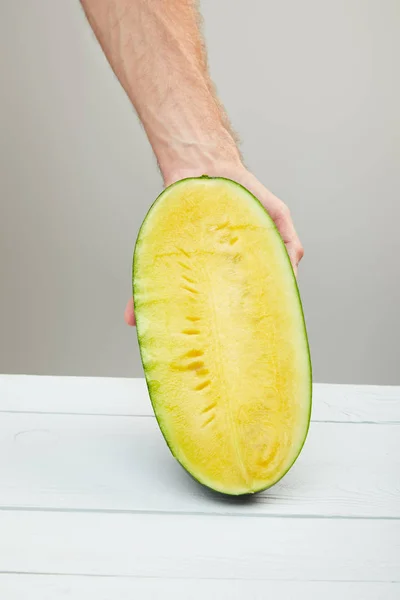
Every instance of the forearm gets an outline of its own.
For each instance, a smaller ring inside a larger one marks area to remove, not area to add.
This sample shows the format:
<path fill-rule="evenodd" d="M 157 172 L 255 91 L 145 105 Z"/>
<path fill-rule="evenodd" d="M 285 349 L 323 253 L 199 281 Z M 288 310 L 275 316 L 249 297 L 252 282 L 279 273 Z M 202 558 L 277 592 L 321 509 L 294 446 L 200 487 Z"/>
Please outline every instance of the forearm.
<path fill-rule="evenodd" d="M 240 155 L 223 109 L 213 91 L 213 87 L 208 73 L 206 55 L 202 41 L 196 4 L 195 0 L 82 0 L 82 4 L 92 27 L 113 69 L 136 109 L 145 129 L 156 156 L 165 181 L 169 183 L 178 177 L 213 172 L 216 161 L 220 165 L 240 164 Z"/>

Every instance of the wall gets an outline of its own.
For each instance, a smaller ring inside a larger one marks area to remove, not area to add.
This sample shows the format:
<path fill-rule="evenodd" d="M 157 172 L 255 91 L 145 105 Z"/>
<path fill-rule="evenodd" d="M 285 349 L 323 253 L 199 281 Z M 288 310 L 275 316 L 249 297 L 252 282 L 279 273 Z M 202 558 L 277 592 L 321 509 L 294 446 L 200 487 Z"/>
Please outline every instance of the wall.
<path fill-rule="evenodd" d="M 400 383 L 398 350 L 400 291 L 399 267 L 399 104 L 400 6 L 397 0 L 275 1 L 203 0 L 202 5 L 212 73 L 232 121 L 240 135 L 247 164 L 266 185 L 289 204 L 306 251 L 299 276 L 308 325 L 316 380 L 333 382 Z M 94 39 L 77 2 L 0 0 L 1 79 L 0 112 L 0 372 L 133 376 L 141 375 L 135 332 L 124 325 L 123 310 L 130 291 L 131 258 L 137 231 L 149 205 L 161 189 L 161 181 L 144 133 Z"/>

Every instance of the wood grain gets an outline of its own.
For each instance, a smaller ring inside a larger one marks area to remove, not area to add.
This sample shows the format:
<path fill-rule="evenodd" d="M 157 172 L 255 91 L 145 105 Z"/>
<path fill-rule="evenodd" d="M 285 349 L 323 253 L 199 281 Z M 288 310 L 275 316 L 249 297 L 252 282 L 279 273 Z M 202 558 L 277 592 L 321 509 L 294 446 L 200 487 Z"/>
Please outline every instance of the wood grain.
<path fill-rule="evenodd" d="M 296 464 L 281 482 L 269 490 L 246 500 L 225 497 L 211 492 L 193 481 L 172 457 L 160 433 L 155 419 L 51 414 L 3 414 L 0 421 L 0 506 L 112 510 L 246 514 L 366 517 L 400 517 L 400 425 L 382 426 L 313 423 L 304 449 Z"/>
<path fill-rule="evenodd" d="M 274 598 L 393 600 L 400 594 L 400 387 L 314 385 L 313 417 L 308 439 L 298 461 L 281 482 L 268 491 L 250 498 L 234 499 L 215 494 L 193 481 L 171 456 L 156 424 L 144 380 L 19 376 L 0 376 L 0 597 L 9 600 L 72 598 L 76 599 L 175 598 L 245 599 Z"/>
<path fill-rule="evenodd" d="M 210 579 L 259 580 L 400 582 L 400 521 L 363 520 L 359 519 L 287 519 L 277 518 L 188 515 L 102 514 L 90 512 L 50 512 L 0 511 L 0 571 L 12 572 L 149 577 Z"/>
<path fill-rule="evenodd" d="M 140 416 L 154 416 L 144 379 L 68 377 L 59 377 L 16 375 L 0 375 L 0 412 L 8 411 L 25 412 L 43 412 Z M 393 422 L 400 422 L 400 386 L 377 386 L 314 384 L 312 421 L 350 422 L 367 422 L 383 424 Z"/>
<path fill-rule="evenodd" d="M 182 579 L 157 579 L 145 578 L 82 576 L 26 575 L 2 574 L 0 578 L 0 597 L 9 600 L 54 600 L 58 598 L 78 600 L 164 600 L 168 599 L 181 600 L 265 600 L 270 597 L 276 600 L 291 600 L 295 599 L 322 600 L 398 600 L 400 593 L 400 584 L 388 583 L 273 581 Z"/>

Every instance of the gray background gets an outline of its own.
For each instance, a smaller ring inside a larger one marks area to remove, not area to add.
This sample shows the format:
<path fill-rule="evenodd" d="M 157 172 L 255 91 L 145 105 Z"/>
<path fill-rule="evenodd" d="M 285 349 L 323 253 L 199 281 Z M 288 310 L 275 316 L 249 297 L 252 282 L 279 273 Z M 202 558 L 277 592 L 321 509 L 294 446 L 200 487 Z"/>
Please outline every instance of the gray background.
<path fill-rule="evenodd" d="M 203 0 L 202 5 L 212 74 L 234 126 L 242 138 L 246 162 L 256 175 L 289 205 L 306 252 L 299 276 L 309 332 L 316 380 L 329 382 L 400 383 L 398 350 L 400 290 L 399 114 L 400 3 L 396 0 L 279 0 Z M 0 139 L 0 372 L 18 373 L 141 376 L 135 332 L 123 323 L 123 311 L 130 292 L 131 257 L 137 231 L 149 205 L 161 190 L 161 181 L 147 140 L 128 101 L 107 64 L 75 0 L 0 0 L 0 66 L 1 70 Z"/>

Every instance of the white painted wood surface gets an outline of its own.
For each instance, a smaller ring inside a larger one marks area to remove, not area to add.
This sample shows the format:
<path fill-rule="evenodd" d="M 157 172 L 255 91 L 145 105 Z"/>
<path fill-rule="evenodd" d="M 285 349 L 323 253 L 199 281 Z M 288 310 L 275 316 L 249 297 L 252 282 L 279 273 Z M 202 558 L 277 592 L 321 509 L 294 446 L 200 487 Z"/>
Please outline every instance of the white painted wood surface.
<path fill-rule="evenodd" d="M 301 599 L 318 600 L 398 600 L 398 588 L 396 583 L 383 583 L 323 582 L 227 580 L 185 579 L 159 579 L 130 577 L 65 576 L 39 575 L 7 575 L 0 575 L 0 589 L 7 600 L 20 600 L 21 598 L 33 600 L 54 600 L 58 598 L 80 600 L 150 600 L 159 599 L 190 600 L 194 598 L 205 600 L 297 600 Z"/>
<path fill-rule="evenodd" d="M 128 416 L 154 416 L 144 379 L 67 377 L 19 375 L 0 375 L 0 412 L 34 412 L 78 414 L 96 414 Z M 321 384 L 314 384 L 313 395 L 313 421 L 391 423 L 396 422 L 400 423 L 400 386 L 376 386 Z"/>
<path fill-rule="evenodd" d="M 226 498 L 211 492 L 193 482 L 170 455 L 156 424 L 143 380 L 16 376 L 0 376 L 0 598 L 6 600 L 22 599 L 93 598 L 116 600 L 128 598 L 221 599 L 282 599 L 303 598 L 389 600 L 400 598 L 400 387 L 314 385 L 313 417 L 308 440 L 298 461 L 284 479 L 272 489 L 249 499 Z"/>
<path fill-rule="evenodd" d="M 251 501 L 241 502 L 215 495 L 199 485 L 188 476 L 167 450 L 155 418 L 86 415 L 3 413 L 0 420 L 0 506 L 5 507 L 128 510 L 132 511 L 183 512 L 283 515 L 400 517 L 400 424 L 372 426 L 368 424 L 313 423 L 304 449 L 296 464 L 283 480 L 267 492 L 254 496 Z"/>

